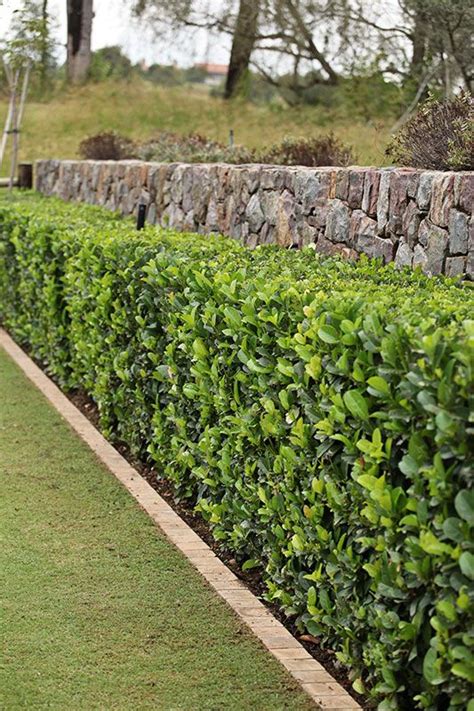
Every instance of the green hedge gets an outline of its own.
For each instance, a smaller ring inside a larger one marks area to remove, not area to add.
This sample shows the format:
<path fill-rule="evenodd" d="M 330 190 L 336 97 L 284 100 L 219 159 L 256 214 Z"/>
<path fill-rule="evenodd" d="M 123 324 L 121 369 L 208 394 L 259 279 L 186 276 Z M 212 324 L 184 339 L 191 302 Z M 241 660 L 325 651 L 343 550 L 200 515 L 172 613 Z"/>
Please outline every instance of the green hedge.
<path fill-rule="evenodd" d="M 350 668 L 355 688 L 370 693 L 382 709 L 466 709 L 474 679 L 473 647 L 474 507 L 469 439 L 473 432 L 472 408 L 474 355 L 473 291 L 452 280 L 430 278 L 363 260 L 356 265 L 318 257 L 310 248 L 297 253 L 264 246 L 251 252 L 222 237 L 176 234 L 149 227 L 137 234 L 132 224 L 98 209 L 31 197 L 0 203 L 0 309 L 5 326 L 67 387 L 84 387 L 99 406 L 102 428 L 109 437 L 126 442 L 137 455 L 150 457 L 161 474 L 174 482 L 178 496 L 189 498 L 212 525 L 215 537 L 238 556 L 245 568 L 261 566 L 271 598 Z"/>

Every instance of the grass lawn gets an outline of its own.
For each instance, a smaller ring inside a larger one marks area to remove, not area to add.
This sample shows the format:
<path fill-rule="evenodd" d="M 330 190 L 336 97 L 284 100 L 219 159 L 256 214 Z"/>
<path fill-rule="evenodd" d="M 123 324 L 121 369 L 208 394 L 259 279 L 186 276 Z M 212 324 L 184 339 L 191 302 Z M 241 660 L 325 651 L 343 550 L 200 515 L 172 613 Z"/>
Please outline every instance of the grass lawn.
<path fill-rule="evenodd" d="M 2 656 L 0 660 L 0 708 L 9 711 L 15 709 L 232 709 L 305 710 L 314 707 L 309 699 L 204 582 L 185 559 L 162 536 L 132 498 L 98 462 L 0 348 L 0 576 Z"/>
<path fill-rule="evenodd" d="M 240 101 L 227 102 L 190 87 L 160 87 L 145 81 L 135 80 L 131 82 L 105 82 L 63 91 L 46 103 L 29 101 L 26 106 L 21 138 L 21 160 L 29 161 L 39 158 L 76 158 L 80 141 L 87 136 L 105 130 L 116 130 L 139 140 L 143 140 L 164 129 L 185 133 L 195 131 L 227 143 L 230 128 L 234 129 L 236 142 L 253 147 L 261 147 L 279 141 L 286 135 L 309 137 L 327 133 L 331 130 L 346 143 L 352 145 L 359 165 L 387 165 L 387 158 L 384 154 L 390 126 L 383 123 L 358 119 L 337 119 L 322 107 L 303 106 L 290 108 L 253 104 Z M 0 120 L 4 119 L 7 108 L 6 100 L 0 97 Z M 8 160 L 3 167 L 4 175 L 9 164 Z"/>

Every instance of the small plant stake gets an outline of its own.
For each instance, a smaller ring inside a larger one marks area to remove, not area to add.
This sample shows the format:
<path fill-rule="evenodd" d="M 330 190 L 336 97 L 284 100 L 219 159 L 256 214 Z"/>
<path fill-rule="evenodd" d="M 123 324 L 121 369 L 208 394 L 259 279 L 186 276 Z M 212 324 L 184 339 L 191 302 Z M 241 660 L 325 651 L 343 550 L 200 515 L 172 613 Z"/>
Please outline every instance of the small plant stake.
<path fill-rule="evenodd" d="M 146 204 L 142 203 L 138 205 L 137 224 L 137 230 L 142 230 L 144 227 L 145 223 L 146 211 L 147 207 Z"/>

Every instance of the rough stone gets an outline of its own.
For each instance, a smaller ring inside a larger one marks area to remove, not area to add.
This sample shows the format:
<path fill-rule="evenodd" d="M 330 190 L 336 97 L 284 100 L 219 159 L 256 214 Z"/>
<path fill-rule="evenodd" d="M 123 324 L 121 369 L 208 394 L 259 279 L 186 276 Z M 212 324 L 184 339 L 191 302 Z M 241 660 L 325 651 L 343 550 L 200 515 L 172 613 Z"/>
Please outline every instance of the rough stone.
<path fill-rule="evenodd" d="M 408 197 L 412 199 L 416 199 L 417 191 L 418 191 L 419 181 L 420 175 L 418 171 L 413 171 L 410 176 L 407 185 L 407 193 Z"/>
<path fill-rule="evenodd" d="M 326 223 L 328 214 L 330 207 L 330 202 L 326 200 L 321 200 L 315 205 L 313 213 L 307 217 L 307 221 L 311 226 L 315 226 L 321 228 L 325 228 Z"/>
<path fill-rule="evenodd" d="M 436 225 L 443 227 L 447 227 L 449 219 L 450 211 L 454 203 L 454 185 L 455 175 L 449 174 L 439 174 L 433 179 L 431 203 L 429 214 L 430 220 Z"/>
<path fill-rule="evenodd" d="M 354 245 L 359 237 L 372 239 L 376 236 L 377 230 L 377 223 L 366 215 L 362 210 L 355 210 L 352 214 L 350 219 L 349 240 L 350 245 Z"/>
<path fill-rule="evenodd" d="M 316 248 L 318 252 L 324 254 L 332 256 L 338 255 L 346 259 L 356 260 L 360 255 L 355 250 L 348 247 L 344 244 L 336 244 L 326 239 L 324 235 L 320 234 L 317 239 Z"/>
<path fill-rule="evenodd" d="M 403 217 L 406 210 L 408 199 L 407 190 L 411 175 L 410 173 L 400 172 L 400 173 L 393 171 L 390 176 L 389 212 L 387 226 L 388 231 L 395 234 L 402 234 L 403 230 Z"/>
<path fill-rule="evenodd" d="M 253 194 L 248 203 L 245 214 L 249 224 L 249 228 L 251 232 L 258 233 L 265 220 L 265 217 L 261 207 L 259 198 L 257 194 Z"/>
<path fill-rule="evenodd" d="M 468 219 L 467 215 L 455 209 L 451 209 L 449 217 L 449 252 L 453 255 L 459 254 L 464 255 L 467 253 L 468 245 Z"/>
<path fill-rule="evenodd" d="M 373 169 L 369 169 L 365 175 L 364 188 L 362 202 L 362 210 L 368 215 L 375 218 L 377 214 L 377 203 L 379 191 L 380 179 L 380 171 Z"/>
<path fill-rule="evenodd" d="M 279 194 L 275 191 L 266 190 L 259 194 L 260 200 L 260 205 L 266 222 L 268 222 L 272 225 L 276 225 L 278 218 L 278 202 Z"/>
<path fill-rule="evenodd" d="M 318 235 L 318 229 L 312 226 L 307 223 L 305 223 L 302 228 L 301 233 L 301 245 L 307 245 L 316 242 Z"/>
<path fill-rule="evenodd" d="M 402 240 L 399 244 L 395 257 L 395 264 L 399 267 L 412 267 L 414 254 L 408 243 Z"/>
<path fill-rule="evenodd" d="M 474 250 L 470 251 L 467 258 L 466 269 L 466 275 L 470 280 L 474 281 Z"/>
<path fill-rule="evenodd" d="M 350 208 L 355 209 L 360 209 L 362 205 L 365 173 L 361 170 L 349 170 L 349 181 L 348 196 L 347 200 Z"/>
<path fill-rule="evenodd" d="M 427 258 L 426 269 L 427 273 L 435 275 L 443 273 L 444 260 L 446 256 L 448 240 L 448 232 L 434 224 L 428 236 L 428 243 L 426 249 L 426 254 Z"/>
<path fill-rule="evenodd" d="M 414 250 L 413 261 L 412 268 L 420 267 L 424 272 L 426 271 L 427 257 L 425 249 L 419 244 L 416 244 Z"/>
<path fill-rule="evenodd" d="M 147 214 L 147 222 L 151 224 L 156 224 L 157 222 L 157 213 L 155 204 L 152 203 L 149 207 Z"/>
<path fill-rule="evenodd" d="M 260 188 L 266 190 L 268 189 L 273 190 L 279 190 L 283 188 L 284 184 L 284 177 L 283 172 L 280 168 L 275 168 L 267 167 L 264 171 L 263 169 L 260 179 Z"/>
<path fill-rule="evenodd" d="M 357 238 L 355 247 L 359 252 L 363 252 L 372 258 L 382 258 L 385 263 L 387 263 L 393 260 L 394 246 L 390 239 L 385 239 L 380 237 L 360 234 Z"/>
<path fill-rule="evenodd" d="M 325 236 L 328 240 L 336 243 L 338 242 L 349 243 L 350 216 L 350 211 L 347 205 L 339 199 L 334 199 L 331 204 L 328 212 L 326 225 Z"/>
<path fill-rule="evenodd" d="M 448 277 L 460 276 L 464 274 L 466 270 L 467 257 L 457 256 L 455 257 L 450 257 L 446 258 L 445 272 Z"/>
<path fill-rule="evenodd" d="M 219 232 L 219 224 L 217 203 L 212 199 L 211 199 L 208 206 L 205 226 L 207 232 Z"/>
<path fill-rule="evenodd" d="M 431 200 L 432 183 L 437 173 L 435 172 L 424 172 L 420 174 L 416 199 L 417 205 L 421 211 L 428 211 L 430 206 Z"/>
<path fill-rule="evenodd" d="M 295 180 L 295 199 L 302 205 L 303 213 L 307 216 L 321 196 L 321 183 L 320 176 L 315 172 L 306 172 L 297 173 Z"/>
<path fill-rule="evenodd" d="M 250 194 L 254 193 L 258 189 L 260 182 L 261 165 L 256 165 L 254 166 L 247 166 L 242 169 L 241 181 L 248 189 Z"/>
<path fill-rule="evenodd" d="M 182 229 L 186 231 L 193 232 L 195 228 L 194 213 L 192 209 L 191 208 L 184 216 Z"/>
<path fill-rule="evenodd" d="M 187 213 L 193 209 L 192 189 L 193 181 L 193 173 L 191 169 L 185 169 L 183 173 L 182 180 L 183 193 L 182 204 L 184 212 Z"/>
<path fill-rule="evenodd" d="M 474 205 L 474 174 L 472 173 L 464 173 L 460 175 L 459 195 L 457 201 L 459 208 L 469 215 L 473 215 Z"/>
<path fill-rule="evenodd" d="M 296 235 L 295 231 L 294 204 L 294 199 L 290 192 L 286 190 L 279 196 L 278 207 L 278 216 L 276 228 L 276 240 L 279 245 L 284 246 L 289 246 L 295 242 Z"/>
<path fill-rule="evenodd" d="M 347 200 L 348 196 L 349 186 L 349 172 L 346 170 L 339 170 L 336 175 L 335 197 L 340 200 Z"/>
<path fill-rule="evenodd" d="M 415 202 L 410 200 L 402 217 L 402 234 L 410 247 L 412 249 L 417 241 L 421 219 L 421 215 Z"/>
<path fill-rule="evenodd" d="M 418 233 L 418 243 L 422 245 L 422 246 L 426 248 L 428 244 L 428 239 L 431 231 L 433 230 L 434 226 L 431 222 L 428 217 L 421 221 Z"/>
<path fill-rule="evenodd" d="M 377 215 L 377 227 L 379 235 L 384 234 L 388 220 L 389 208 L 390 186 L 390 172 L 387 170 L 382 170 L 380 176 L 376 215 Z"/>

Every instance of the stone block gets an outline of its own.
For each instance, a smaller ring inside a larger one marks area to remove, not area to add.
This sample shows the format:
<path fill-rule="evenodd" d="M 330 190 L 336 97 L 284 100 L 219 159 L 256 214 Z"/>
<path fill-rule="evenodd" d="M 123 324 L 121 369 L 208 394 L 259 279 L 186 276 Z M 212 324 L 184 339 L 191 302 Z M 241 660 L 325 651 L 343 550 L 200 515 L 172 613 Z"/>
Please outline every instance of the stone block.
<path fill-rule="evenodd" d="M 427 273 L 434 275 L 443 273 L 444 261 L 447 253 L 448 237 L 447 231 L 433 224 L 428 236 L 428 243 L 426 249 L 426 254 L 427 258 L 426 269 Z"/>
<path fill-rule="evenodd" d="M 335 243 L 339 242 L 348 243 L 349 241 L 350 217 L 350 211 L 345 203 L 338 199 L 334 199 L 331 204 L 328 211 L 325 233 L 325 238 Z"/>
<path fill-rule="evenodd" d="M 349 238 L 349 243 L 352 245 L 356 244 L 358 237 L 373 238 L 377 235 L 377 223 L 369 217 L 361 210 L 354 210 L 351 215 L 350 219 Z"/>
<path fill-rule="evenodd" d="M 347 201 L 351 209 L 360 209 L 362 205 L 364 186 L 365 171 L 361 170 L 351 170 L 349 172 L 349 177 L 348 196 Z"/>
<path fill-rule="evenodd" d="M 429 215 L 431 222 L 440 227 L 447 227 L 449 220 L 450 211 L 454 204 L 454 187 L 455 175 L 452 173 L 445 174 L 441 173 L 434 178 L 432 185 L 432 191 Z"/>
<path fill-rule="evenodd" d="M 474 209 L 474 175 L 472 172 L 460 174 L 459 179 L 459 186 L 457 198 L 457 204 L 462 211 L 464 211 L 467 215 L 472 216 Z"/>
<path fill-rule="evenodd" d="M 251 232 L 256 233 L 259 231 L 265 220 L 265 217 L 261 207 L 259 198 L 257 194 L 253 194 L 250 199 L 247 205 L 246 209 L 245 214 L 249 224 L 249 228 Z"/>
<path fill-rule="evenodd" d="M 380 174 L 379 190 L 378 194 L 376 216 L 377 214 L 377 229 L 379 236 L 385 233 L 388 220 L 389 210 L 390 186 L 390 171 L 386 170 L 382 170 Z"/>
<path fill-rule="evenodd" d="M 214 198 L 212 196 L 208 205 L 206 217 L 205 227 L 207 232 L 219 232 L 219 220 L 217 204 Z"/>
<path fill-rule="evenodd" d="M 388 217 L 387 228 L 389 232 L 400 235 L 403 231 L 403 217 L 407 207 L 408 199 L 407 189 L 412 176 L 410 173 L 404 172 L 392 171 L 390 178 L 389 213 Z"/>
<path fill-rule="evenodd" d="M 330 202 L 326 200 L 318 202 L 315 206 L 312 214 L 307 217 L 306 220 L 310 225 L 320 228 L 325 228 L 330 207 Z"/>
<path fill-rule="evenodd" d="M 279 245 L 287 247 L 296 242 L 296 237 L 294 209 L 295 205 L 294 199 L 292 195 L 289 191 L 285 190 L 279 197 L 278 206 L 278 216 L 276 228 L 276 240 Z"/>
<path fill-rule="evenodd" d="M 395 257 L 395 263 L 397 267 L 412 267 L 414 254 L 413 250 L 410 246 L 405 240 L 401 240 L 398 246 Z"/>
<path fill-rule="evenodd" d="M 301 230 L 301 236 L 300 245 L 305 245 L 312 244 L 316 242 L 319 234 L 319 231 L 317 227 L 312 226 L 305 221 Z"/>
<path fill-rule="evenodd" d="M 335 196 L 338 200 L 342 200 L 347 201 L 348 197 L 349 185 L 349 169 L 342 169 L 337 172 L 336 177 Z"/>
<path fill-rule="evenodd" d="M 336 244 L 328 240 L 324 235 L 320 234 L 318 237 L 316 244 L 316 251 L 322 254 L 333 256 L 337 255 L 346 259 L 350 259 L 354 260 L 358 259 L 359 255 L 356 251 L 348 247 L 344 243 Z"/>
<path fill-rule="evenodd" d="M 452 208 L 449 215 L 449 250 L 450 254 L 455 255 L 459 254 L 464 255 L 467 253 L 469 232 L 468 225 L 469 221 L 468 216 L 464 213 Z"/>
<path fill-rule="evenodd" d="M 446 258 L 445 271 L 446 275 L 453 277 L 457 276 L 461 276 L 466 272 L 467 257 L 459 256 L 454 257 L 450 257 Z"/>
<path fill-rule="evenodd" d="M 420 267 L 424 272 L 426 271 L 427 257 L 425 249 L 421 244 L 417 244 L 414 249 L 413 260 L 413 265 L 412 263 L 413 268 Z"/>
<path fill-rule="evenodd" d="M 301 204 L 304 215 L 309 215 L 316 203 L 327 196 L 327 181 L 324 181 L 324 176 L 320 175 L 315 171 L 301 171 L 296 175 L 295 182 L 295 197 L 297 202 Z"/>
<path fill-rule="evenodd" d="M 377 203 L 379 191 L 380 179 L 380 171 L 375 169 L 369 169 L 365 174 L 363 195 L 362 202 L 362 210 L 371 217 L 376 217 L 377 213 Z"/>
<path fill-rule="evenodd" d="M 385 264 L 393 260 L 394 246 L 390 239 L 373 236 L 366 234 L 359 234 L 356 241 L 356 247 L 357 251 L 362 252 L 373 258 L 382 258 Z"/>
<path fill-rule="evenodd" d="M 408 181 L 407 186 L 407 197 L 415 201 L 417 193 L 419 184 L 420 175 L 419 171 L 414 170 L 411 174 Z"/>
<path fill-rule="evenodd" d="M 418 235 L 421 219 L 421 214 L 416 203 L 412 199 L 408 204 L 402 216 L 402 228 L 401 233 L 410 248 L 413 248 L 418 239 Z"/>
<path fill-rule="evenodd" d="M 427 212 L 429 209 L 431 201 L 432 184 L 434 179 L 439 174 L 436 172 L 432 172 L 425 171 L 420 174 L 416 199 L 417 204 L 420 210 Z"/>

